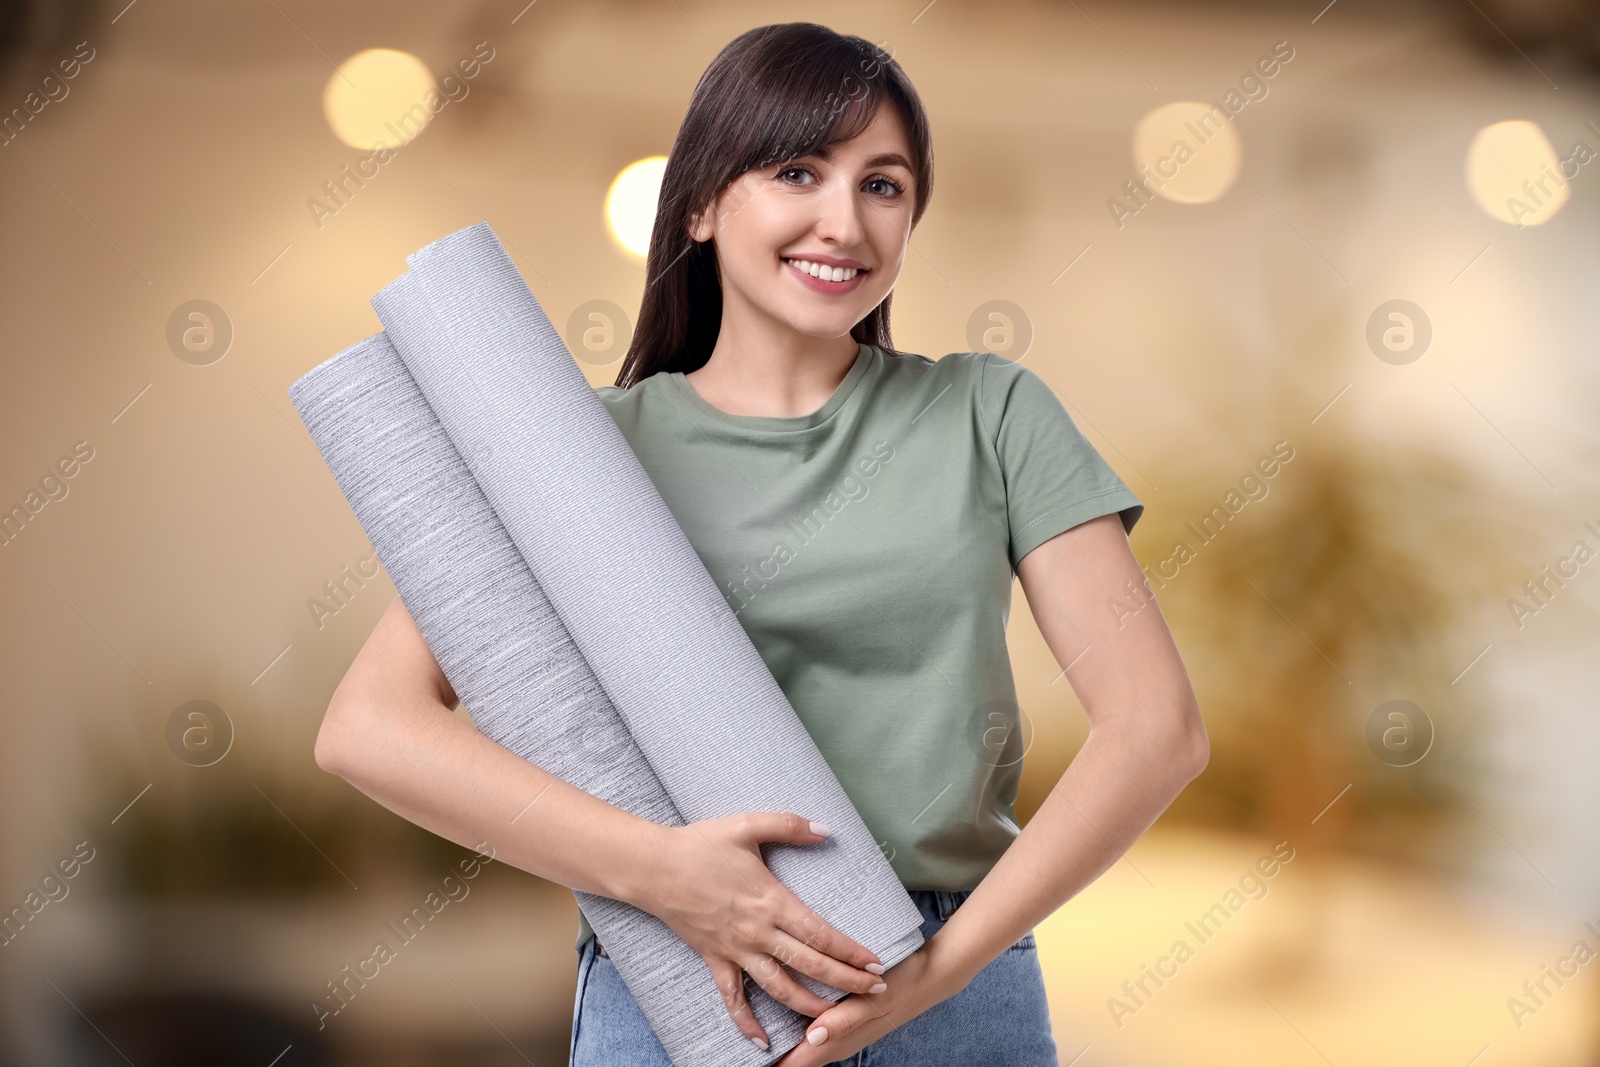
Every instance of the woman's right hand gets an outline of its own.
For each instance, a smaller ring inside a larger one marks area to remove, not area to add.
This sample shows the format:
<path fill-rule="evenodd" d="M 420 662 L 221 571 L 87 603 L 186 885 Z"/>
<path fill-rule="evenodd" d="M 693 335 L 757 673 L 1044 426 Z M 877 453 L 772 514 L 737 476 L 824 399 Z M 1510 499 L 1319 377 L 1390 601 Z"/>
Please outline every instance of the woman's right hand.
<path fill-rule="evenodd" d="M 829 829 L 794 813 L 745 812 L 668 829 L 666 854 L 657 857 L 661 876 L 645 906 L 706 960 L 735 1024 L 760 1047 L 767 1048 L 767 1035 L 748 1007 L 742 973 L 747 973 L 775 999 L 809 1018 L 822 1014 L 835 1003 L 814 994 L 786 971 L 784 965 L 834 988 L 861 993 L 885 991 L 880 958 L 824 921 L 769 871 L 759 849 L 763 841 L 805 846 L 824 840 Z"/>

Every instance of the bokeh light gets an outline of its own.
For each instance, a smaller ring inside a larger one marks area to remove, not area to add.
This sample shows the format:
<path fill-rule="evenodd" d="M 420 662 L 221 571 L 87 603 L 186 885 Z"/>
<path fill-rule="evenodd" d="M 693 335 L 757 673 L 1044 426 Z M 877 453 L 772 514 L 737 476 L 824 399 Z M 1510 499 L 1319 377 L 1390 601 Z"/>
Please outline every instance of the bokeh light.
<path fill-rule="evenodd" d="M 1187 204 L 1208 203 L 1218 199 L 1237 181 L 1242 160 L 1241 139 L 1229 120 L 1228 114 L 1222 107 L 1198 101 L 1179 101 L 1153 109 L 1138 122 L 1133 135 L 1133 157 L 1141 178 L 1149 176 L 1149 187 L 1166 200 Z"/>
<path fill-rule="evenodd" d="M 1561 161 L 1538 123 L 1524 120 L 1509 120 L 1486 126 L 1475 135 L 1466 158 L 1467 184 L 1477 205 L 1492 218 L 1516 225 L 1540 225 L 1552 218 L 1570 198 L 1569 186 L 1561 171 Z"/>
<path fill-rule="evenodd" d="M 665 156 L 651 156 L 625 167 L 613 181 L 606 195 L 604 211 L 607 226 L 614 240 L 627 252 L 642 259 L 647 255 L 662 180 L 667 160 Z"/>
<path fill-rule="evenodd" d="M 434 113 L 424 102 L 426 96 L 437 89 L 434 77 L 421 60 L 411 53 L 384 48 L 363 50 L 347 59 L 326 83 L 323 94 L 324 115 L 332 131 L 343 143 L 358 149 L 372 149 L 382 144 L 391 148 L 410 141 L 430 123 Z"/>

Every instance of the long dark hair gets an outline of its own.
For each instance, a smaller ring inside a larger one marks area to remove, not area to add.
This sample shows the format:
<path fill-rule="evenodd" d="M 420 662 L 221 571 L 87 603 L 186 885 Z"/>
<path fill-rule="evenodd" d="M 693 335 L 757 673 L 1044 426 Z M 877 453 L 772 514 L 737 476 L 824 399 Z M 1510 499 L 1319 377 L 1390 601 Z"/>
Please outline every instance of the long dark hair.
<path fill-rule="evenodd" d="M 859 36 L 843 35 L 817 23 L 797 22 L 756 27 L 736 37 L 717 55 L 700 78 L 670 152 L 664 174 L 647 259 L 646 285 L 635 330 L 615 384 L 625 388 L 661 371 L 691 372 L 707 363 L 719 333 L 723 304 L 713 241 L 695 242 L 686 231 L 691 213 L 709 209 L 719 193 L 737 177 L 754 168 L 785 162 L 855 138 L 886 102 L 897 108 L 907 130 L 915 172 L 913 226 L 921 219 L 931 195 L 933 163 L 929 122 L 917 93 L 894 57 Z M 891 292 L 850 330 L 852 338 L 892 353 L 889 314 Z"/>

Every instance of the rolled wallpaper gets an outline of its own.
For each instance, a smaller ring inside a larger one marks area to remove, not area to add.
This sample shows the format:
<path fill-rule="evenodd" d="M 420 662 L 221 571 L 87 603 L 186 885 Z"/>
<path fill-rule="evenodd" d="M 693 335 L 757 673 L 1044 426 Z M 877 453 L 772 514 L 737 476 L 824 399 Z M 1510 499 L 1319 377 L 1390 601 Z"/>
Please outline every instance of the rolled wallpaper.
<path fill-rule="evenodd" d="M 302 377 L 289 389 L 292 401 L 450 683 L 483 734 L 564 781 L 638 816 L 672 827 L 685 824 L 383 332 L 348 348 Z M 574 894 L 675 1065 L 767 1065 L 802 1039 L 806 1020 L 751 983 L 748 1003 L 773 1042 L 763 1054 L 736 1029 L 704 960 L 654 915 L 595 893 Z"/>

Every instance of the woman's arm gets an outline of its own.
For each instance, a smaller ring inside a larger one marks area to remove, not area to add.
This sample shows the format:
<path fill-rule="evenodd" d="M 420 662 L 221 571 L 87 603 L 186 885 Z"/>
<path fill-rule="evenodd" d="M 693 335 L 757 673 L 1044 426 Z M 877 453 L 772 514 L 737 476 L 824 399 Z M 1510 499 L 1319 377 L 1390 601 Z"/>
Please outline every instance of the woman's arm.
<path fill-rule="evenodd" d="M 314 756 L 320 768 L 340 776 L 380 804 L 416 824 L 461 845 L 489 852 L 498 860 L 575 889 L 638 903 L 651 867 L 638 859 L 658 847 L 662 826 L 634 816 L 560 780 L 499 745 L 450 712 L 459 701 L 400 598 L 395 597 L 334 692 L 315 743 Z"/>
<path fill-rule="evenodd" d="M 973 892 L 924 946 L 886 974 L 891 988 L 879 996 L 849 996 L 817 1018 L 807 1031 L 807 1042 L 784 1056 L 774 1067 L 816 1067 L 842 1059 L 965 988 L 984 967 L 1113 864 L 1205 766 L 1210 750 L 1193 691 L 1164 619 L 1152 599 L 1137 614 L 1113 613 L 1107 602 L 1127 602 L 1126 581 L 1143 588 L 1143 577 L 1117 514 L 1084 522 L 1041 544 L 1022 559 L 1017 571 L 1035 618 L 1057 661 L 1064 667 L 1091 723 L 1090 735 L 1043 805 Z"/>
<path fill-rule="evenodd" d="M 1133 844 L 1209 761 L 1209 744 L 1193 689 L 1166 622 L 1148 590 L 1117 513 L 1084 522 L 1041 544 L 1022 559 L 1016 570 L 1034 617 L 1057 662 L 1062 666 L 1090 721 L 1090 735 L 1038 811 L 976 889 L 929 942 L 930 971 L 948 996 L 960 991 L 993 959 L 1103 873 Z M 1112 611 L 1110 603 L 1129 603 L 1126 583 L 1132 581 L 1147 605 L 1135 613 Z"/>

